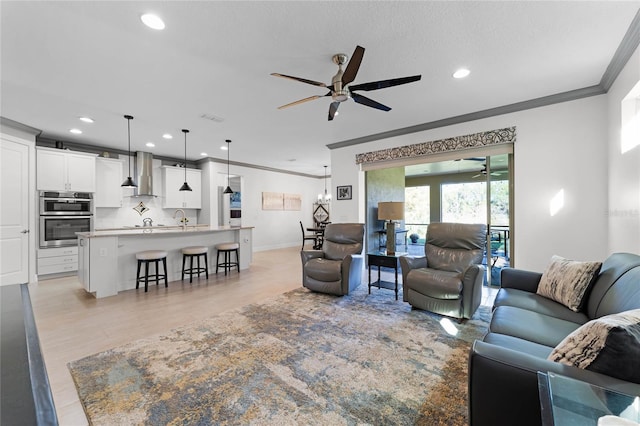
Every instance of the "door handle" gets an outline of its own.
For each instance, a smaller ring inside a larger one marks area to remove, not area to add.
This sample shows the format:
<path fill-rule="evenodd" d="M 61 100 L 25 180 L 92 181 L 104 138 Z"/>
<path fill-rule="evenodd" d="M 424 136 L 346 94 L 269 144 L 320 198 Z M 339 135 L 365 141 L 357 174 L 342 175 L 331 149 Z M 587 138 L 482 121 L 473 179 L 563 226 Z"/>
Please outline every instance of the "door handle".
<path fill-rule="evenodd" d="M 21 231 L 22 234 L 26 234 L 29 233 L 29 230 L 27 229 Z"/>

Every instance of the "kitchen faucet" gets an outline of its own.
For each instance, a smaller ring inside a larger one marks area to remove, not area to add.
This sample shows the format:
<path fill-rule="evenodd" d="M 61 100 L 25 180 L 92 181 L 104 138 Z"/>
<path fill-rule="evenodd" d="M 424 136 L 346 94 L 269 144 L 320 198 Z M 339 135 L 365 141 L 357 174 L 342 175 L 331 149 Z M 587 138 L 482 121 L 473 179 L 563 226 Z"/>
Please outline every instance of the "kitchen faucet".
<path fill-rule="evenodd" d="M 184 210 L 180 209 L 177 209 L 174 213 L 173 218 L 175 219 L 179 211 L 180 212 L 182 213 L 182 217 L 181 221 L 183 230 L 184 232 L 186 229 L 186 219 Z"/>

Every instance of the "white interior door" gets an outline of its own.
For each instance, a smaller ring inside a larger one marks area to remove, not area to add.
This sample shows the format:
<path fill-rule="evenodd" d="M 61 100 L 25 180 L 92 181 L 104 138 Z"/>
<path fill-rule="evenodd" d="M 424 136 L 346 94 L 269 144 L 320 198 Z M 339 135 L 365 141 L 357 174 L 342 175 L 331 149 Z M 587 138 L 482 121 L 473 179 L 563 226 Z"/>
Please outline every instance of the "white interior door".
<path fill-rule="evenodd" d="M 29 151 L 28 146 L 8 140 L 3 137 L 0 141 L 0 267 L 0 285 L 8 285 L 28 282 L 29 246 L 29 205 L 28 201 Z"/>

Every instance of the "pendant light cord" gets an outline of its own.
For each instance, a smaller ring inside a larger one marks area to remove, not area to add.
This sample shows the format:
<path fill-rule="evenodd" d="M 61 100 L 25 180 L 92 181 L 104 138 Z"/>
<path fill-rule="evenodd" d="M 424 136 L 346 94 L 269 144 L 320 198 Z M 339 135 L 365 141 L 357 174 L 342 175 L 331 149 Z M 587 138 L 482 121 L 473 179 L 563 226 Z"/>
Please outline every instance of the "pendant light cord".
<path fill-rule="evenodd" d="M 127 117 L 128 129 L 128 162 L 129 176 L 131 176 L 131 157 L 130 138 L 130 118 Z"/>
<path fill-rule="evenodd" d="M 186 143 L 187 134 L 188 130 L 184 129 L 183 128 L 184 136 L 184 174 L 185 182 L 187 182 L 187 176 L 186 165 L 187 157 L 186 159 L 187 153 L 187 141 Z"/>

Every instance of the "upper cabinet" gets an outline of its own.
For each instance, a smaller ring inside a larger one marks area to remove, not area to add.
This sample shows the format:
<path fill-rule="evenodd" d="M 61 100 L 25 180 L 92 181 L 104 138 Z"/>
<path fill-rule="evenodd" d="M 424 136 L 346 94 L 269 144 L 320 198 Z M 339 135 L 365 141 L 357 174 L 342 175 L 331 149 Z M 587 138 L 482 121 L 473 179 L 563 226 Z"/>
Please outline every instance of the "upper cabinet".
<path fill-rule="evenodd" d="M 37 148 L 37 189 L 43 191 L 47 190 L 54 191 L 95 192 L 96 155 L 64 150 L 44 148 Z"/>
<path fill-rule="evenodd" d="M 200 209 L 202 204 L 201 199 L 201 190 L 202 186 L 201 181 L 201 170 L 188 168 L 186 170 L 186 178 L 189 185 L 193 191 L 179 191 L 185 180 L 185 168 L 170 166 L 162 166 L 163 190 L 163 208 L 181 208 Z"/>
<path fill-rule="evenodd" d="M 124 161 L 120 159 L 115 159 L 98 157 L 96 160 L 96 189 L 94 199 L 95 207 L 111 207 L 118 208 L 122 206 L 123 192 L 121 185 L 124 179 L 123 174 Z"/>

